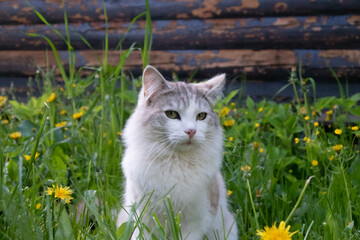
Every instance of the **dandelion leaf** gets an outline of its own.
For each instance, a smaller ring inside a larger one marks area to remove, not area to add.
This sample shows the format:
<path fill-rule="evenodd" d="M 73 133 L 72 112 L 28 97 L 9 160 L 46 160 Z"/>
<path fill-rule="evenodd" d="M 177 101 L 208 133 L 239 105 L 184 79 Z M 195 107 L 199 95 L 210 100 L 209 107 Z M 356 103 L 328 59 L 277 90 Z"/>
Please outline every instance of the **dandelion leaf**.
<path fill-rule="evenodd" d="M 59 225 L 56 231 L 55 236 L 55 240 L 65 240 L 63 239 L 71 240 L 75 240 L 75 238 L 73 230 L 71 224 L 70 219 L 65 209 L 61 213 L 59 221 Z"/>
<path fill-rule="evenodd" d="M 67 172 L 67 168 L 66 164 L 69 159 L 69 158 L 63 151 L 61 147 L 55 147 L 48 161 L 48 165 L 51 176 L 52 179 L 56 179 L 56 181 L 66 184 L 67 182 L 67 176 L 66 178 Z"/>

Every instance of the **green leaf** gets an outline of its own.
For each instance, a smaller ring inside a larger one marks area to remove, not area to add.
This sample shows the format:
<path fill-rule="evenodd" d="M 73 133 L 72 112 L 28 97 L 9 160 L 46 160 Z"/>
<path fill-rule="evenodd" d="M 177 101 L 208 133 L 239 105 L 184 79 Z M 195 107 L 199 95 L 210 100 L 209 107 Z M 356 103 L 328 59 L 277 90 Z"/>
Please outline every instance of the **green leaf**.
<path fill-rule="evenodd" d="M 63 239 L 71 240 L 75 240 L 75 238 L 73 230 L 71 224 L 70 219 L 65 209 L 61 212 L 61 213 L 59 221 L 59 225 L 55 234 L 55 240 L 65 240 Z"/>
<path fill-rule="evenodd" d="M 7 165 L 8 174 L 9 178 L 13 181 L 18 181 L 18 165 L 12 158 L 9 162 L 8 167 Z"/>
<path fill-rule="evenodd" d="M 249 96 L 246 101 L 246 105 L 249 110 L 254 110 L 255 106 L 254 102 Z"/>
<path fill-rule="evenodd" d="M 354 94 L 354 95 L 350 97 L 350 100 L 356 102 L 360 101 L 360 93 L 358 93 Z"/>
<path fill-rule="evenodd" d="M 56 147 L 55 147 L 48 161 L 48 166 L 53 179 L 64 184 L 68 183 L 67 182 L 66 173 L 67 175 L 67 168 L 66 164 L 69 159 L 69 157 L 64 153 L 62 148 L 58 146 Z"/>
<path fill-rule="evenodd" d="M 225 98 L 224 97 L 223 103 L 226 105 L 230 104 L 229 103 L 232 99 L 239 91 L 238 89 L 236 90 L 231 91 Z"/>
<path fill-rule="evenodd" d="M 37 126 L 33 123 L 31 121 L 25 120 L 23 121 L 18 125 L 18 129 L 21 133 L 23 138 L 24 137 L 30 137 L 34 135 L 33 128 L 37 128 Z"/>
<path fill-rule="evenodd" d="M 350 110 L 351 113 L 355 115 L 360 117 L 360 106 L 353 108 Z"/>

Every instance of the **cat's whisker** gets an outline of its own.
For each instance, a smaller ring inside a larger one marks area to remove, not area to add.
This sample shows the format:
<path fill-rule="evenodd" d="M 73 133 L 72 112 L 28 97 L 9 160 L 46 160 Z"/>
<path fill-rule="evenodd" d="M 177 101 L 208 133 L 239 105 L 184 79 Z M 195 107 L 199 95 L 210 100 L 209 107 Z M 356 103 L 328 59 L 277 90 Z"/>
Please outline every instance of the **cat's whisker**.
<path fill-rule="evenodd" d="M 163 138 L 158 140 L 152 144 L 150 150 L 149 148 L 148 153 L 146 157 L 145 156 L 145 160 L 147 160 L 151 154 L 157 150 L 158 149 L 163 148 L 162 146 L 169 140 L 165 137 Z"/>
<path fill-rule="evenodd" d="M 153 163 L 156 162 L 157 159 L 165 152 L 170 148 L 173 142 L 171 142 L 167 145 L 165 145 L 167 146 L 163 148 L 163 150 L 155 157 L 151 159 L 153 160 L 151 160 L 149 165 L 148 166 L 147 170 L 145 172 L 145 176 L 146 176 Z"/>

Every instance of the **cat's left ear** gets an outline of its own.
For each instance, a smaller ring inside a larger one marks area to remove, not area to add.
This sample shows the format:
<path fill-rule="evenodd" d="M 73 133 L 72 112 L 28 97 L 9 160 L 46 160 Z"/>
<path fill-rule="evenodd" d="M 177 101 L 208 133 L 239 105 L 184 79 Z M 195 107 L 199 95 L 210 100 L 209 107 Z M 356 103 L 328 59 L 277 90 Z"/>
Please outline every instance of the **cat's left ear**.
<path fill-rule="evenodd" d="M 226 81 L 225 73 L 220 75 L 218 75 L 205 82 L 201 83 L 199 83 L 200 88 L 205 92 L 205 95 L 206 97 L 210 102 L 213 106 L 215 104 L 217 99 L 222 97 L 223 95 L 223 89 L 225 85 Z"/>

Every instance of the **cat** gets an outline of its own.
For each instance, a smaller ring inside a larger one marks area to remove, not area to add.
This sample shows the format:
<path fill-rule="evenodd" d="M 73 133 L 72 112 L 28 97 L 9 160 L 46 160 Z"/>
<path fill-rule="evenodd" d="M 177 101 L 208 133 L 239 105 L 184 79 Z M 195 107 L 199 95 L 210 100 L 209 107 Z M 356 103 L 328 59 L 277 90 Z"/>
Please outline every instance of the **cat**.
<path fill-rule="evenodd" d="M 206 235 L 208 239 L 224 239 L 224 235 L 230 240 L 237 240 L 237 227 L 233 216 L 228 209 L 225 184 L 220 171 L 223 155 L 223 137 L 222 128 L 216 113 L 211 109 L 217 99 L 221 97 L 225 83 L 225 74 L 218 75 L 205 82 L 199 83 L 169 82 L 153 66 L 147 66 L 143 72 L 143 85 L 139 95 L 137 107 L 130 117 L 126 124 L 123 134 L 125 149 L 122 162 L 122 167 L 125 177 L 125 190 L 123 206 L 126 210 L 120 211 L 117 222 L 118 227 L 129 219 L 128 215 L 133 204 L 138 203 L 145 197 L 151 196 L 151 204 L 142 221 L 147 226 L 153 226 L 152 212 L 163 222 L 166 209 L 164 204 L 155 204 L 169 195 L 174 211 L 175 217 L 180 210 L 181 233 L 183 237 L 190 240 L 202 240 Z M 138 216 L 144 206 L 144 201 L 137 210 Z M 135 230 L 132 239 L 137 239 L 139 231 Z M 146 239 L 150 239 L 149 234 Z"/>

